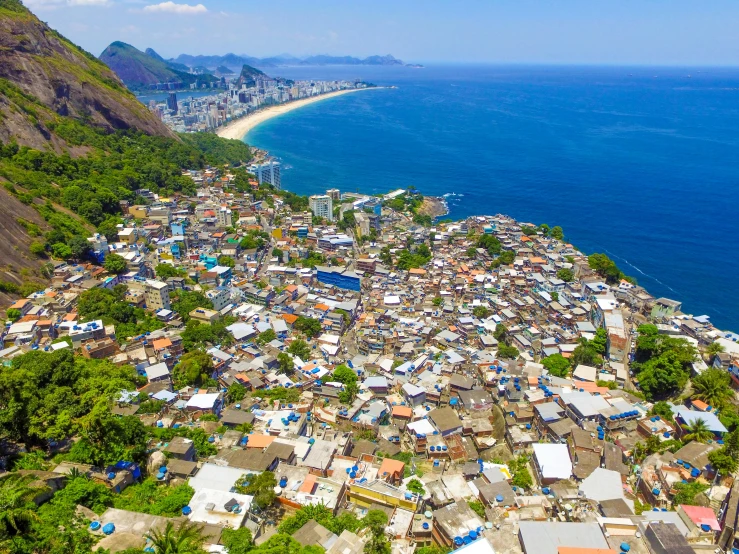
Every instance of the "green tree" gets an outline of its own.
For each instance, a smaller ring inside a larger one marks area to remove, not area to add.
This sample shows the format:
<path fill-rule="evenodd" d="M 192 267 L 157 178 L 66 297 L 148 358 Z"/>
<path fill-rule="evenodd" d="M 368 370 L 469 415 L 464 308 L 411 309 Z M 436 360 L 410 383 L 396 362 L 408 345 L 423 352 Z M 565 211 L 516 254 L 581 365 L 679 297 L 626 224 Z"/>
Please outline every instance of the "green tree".
<path fill-rule="evenodd" d="M 443 299 L 442 298 L 437 296 L 432 300 L 432 304 L 437 307 L 442 305 L 443 301 Z"/>
<path fill-rule="evenodd" d="M 214 368 L 211 356 L 204 352 L 196 350 L 184 354 L 174 368 L 174 380 L 178 388 L 188 385 L 193 386 L 201 386 L 209 380 Z"/>
<path fill-rule="evenodd" d="M 290 375 L 294 372 L 294 362 L 292 358 L 288 353 L 284 352 L 280 352 L 277 357 L 277 359 L 279 366 L 279 373 L 282 373 Z"/>
<path fill-rule="evenodd" d="M 371 535 L 369 541 L 365 544 L 364 551 L 365 554 L 390 554 L 391 550 L 391 546 L 385 534 L 385 527 L 388 521 L 387 515 L 383 511 L 377 510 L 370 510 L 362 521 L 370 531 Z"/>
<path fill-rule="evenodd" d="M 72 258 L 72 251 L 70 247 L 63 243 L 57 243 L 52 245 L 52 253 L 55 258 L 67 260 Z"/>
<path fill-rule="evenodd" d="M 506 342 L 507 335 L 507 331 L 506 327 L 502 324 L 498 323 L 493 334 L 495 339 L 500 342 Z"/>
<path fill-rule="evenodd" d="M 122 273 L 127 270 L 127 264 L 125 259 L 121 256 L 117 254 L 112 253 L 107 255 L 104 262 L 104 268 L 109 272 L 117 275 Z"/>
<path fill-rule="evenodd" d="M 518 358 L 519 352 L 517 348 L 503 344 L 499 344 L 497 356 L 502 359 L 509 359 L 514 360 Z"/>
<path fill-rule="evenodd" d="M 688 483 L 678 483 L 673 486 L 677 492 L 673 498 L 673 506 L 686 505 L 698 505 L 699 501 L 697 497 L 706 490 L 708 489 L 708 485 L 703 484 L 699 482 L 696 481 Z"/>
<path fill-rule="evenodd" d="M 36 256 L 40 258 L 46 258 L 47 254 L 45 243 L 37 241 L 33 241 L 29 246 L 29 251 Z"/>
<path fill-rule="evenodd" d="M 673 421 L 673 414 L 672 409 L 670 404 L 664 401 L 659 401 L 654 404 L 650 412 L 651 414 L 660 416 L 663 419 L 667 421 Z"/>
<path fill-rule="evenodd" d="M 296 339 L 292 341 L 287 350 L 287 352 L 299 358 L 304 361 L 307 361 L 310 357 L 311 353 L 311 349 L 308 344 L 304 341 L 300 339 Z"/>
<path fill-rule="evenodd" d="M 514 486 L 524 489 L 529 489 L 533 484 L 533 479 L 528 468 L 528 458 L 524 455 L 522 455 L 508 463 L 508 466 L 513 476 L 511 483 Z"/>
<path fill-rule="evenodd" d="M 147 537 L 158 554 L 195 554 L 201 552 L 204 539 L 200 532 L 198 525 L 190 522 L 182 522 L 176 527 L 172 521 L 167 521 L 164 530 L 156 529 L 151 530 Z"/>
<path fill-rule="evenodd" d="M 477 256 L 477 250 L 474 246 L 469 248 L 468 248 L 465 253 L 466 256 L 471 259 L 475 259 Z"/>
<path fill-rule="evenodd" d="M 229 554 L 248 554 L 253 548 L 253 538 L 250 530 L 246 527 L 242 527 L 238 529 L 232 529 L 226 526 L 223 530 L 221 537 L 221 542 L 226 548 Z"/>
<path fill-rule="evenodd" d="M 411 479 L 406 486 L 407 490 L 420 496 L 422 496 L 426 493 L 422 482 L 417 479 Z"/>
<path fill-rule="evenodd" d="M 724 346 L 717 342 L 713 342 L 706 347 L 706 353 L 709 360 L 713 358 L 717 355 L 724 352 L 725 350 Z"/>
<path fill-rule="evenodd" d="M 571 366 L 570 361 L 559 353 L 556 353 L 541 360 L 542 365 L 548 370 L 550 374 L 559 377 L 566 377 L 569 373 Z"/>
<path fill-rule="evenodd" d="M 734 394 L 731 388 L 731 379 L 728 372 L 715 368 L 709 368 L 697 376 L 693 380 L 693 386 L 694 392 L 691 398 L 696 398 L 701 400 L 714 407 L 722 408 L 733 398 Z"/>
<path fill-rule="evenodd" d="M 219 265 L 228 267 L 233 268 L 235 267 L 236 263 L 234 259 L 230 256 L 222 255 L 218 257 L 218 263 Z"/>
<path fill-rule="evenodd" d="M 485 512 L 485 508 L 482 502 L 478 500 L 472 500 L 468 501 L 468 505 L 479 517 L 483 519 L 487 519 Z"/>
<path fill-rule="evenodd" d="M 312 338 L 318 335 L 322 332 L 322 326 L 319 320 L 312 318 L 303 316 L 299 316 L 294 324 L 294 328 L 303 333 L 307 338 Z"/>
<path fill-rule="evenodd" d="M 564 239 L 564 235 L 562 227 L 558 226 L 556 226 L 551 228 L 549 235 L 553 238 L 557 240 L 562 240 Z"/>
<path fill-rule="evenodd" d="M 274 473 L 269 471 L 265 471 L 259 474 L 252 473 L 243 475 L 235 484 L 235 490 L 239 493 L 253 496 L 253 502 L 260 510 L 264 510 L 272 504 L 276 497 L 274 489 L 277 485 L 277 482 Z"/>
<path fill-rule="evenodd" d="M 707 442 L 713 438 L 713 434 L 708 427 L 708 425 L 704 419 L 698 418 L 691 423 L 685 426 L 686 434 L 684 438 L 687 441 L 694 440 L 698 442 Z"/>
<path fill-rule="evenodd" d="M 488 308 L 482 305 L 479 305 L 474 307 L 472 312 L 474 316 L 480 319 L 485 319 L 490 316 L 490 312 Z"/>
<path fill-rule="evenodd" d="M 10 321 L 14 322 L 21 318 L 22 314 L 20 310 L 16 308 L 9 308 L 6 312 L 6 316 Z"/>
<path fill-rule="evenodd" d="M 234 382 L 228 387 L 227 396 L 229 402 L 233 403 L 237 403 L 241 401 L 244 397 L 246 393 L 246 388 L 242 384 L 238 382 Z"/>
<path fill-rule="evenodd" d="M 159 263 L 155 268 L 155 272 L 158 278 L 164 280 L 174 277 L 178 277 L 182 276 L 182 271 L 173 265 L 165 263 Z"/>
<path fill-rule="evenodd" d="M 334 371 L 332 375 L 333 380 L 342 383 L 346 385 L 354 383 L 357 383 L 358 379 L 356 372 L 347 366 L 341 363 Z"/>
<path fill-rule="evenodd" d="M 567 268 L 562 268 L 557 271 L 556 275 L 559 279 L 566 282 L 570 282 L 574 280 L 574 273 L 571 269 Z"/>
<path fill-rule="evenodd" d="M 255 342 L 260 345 L 266 344 L 278 338 L 274 330 L 270 328 L 260 333 L 257 337 Z"/>
<path fill-rule="evenodd" d="M 213 305 L 211 301 L 201 293 L 196 291 L 176 291 L 172 299 L 172 307 L 186 323 L 189 319 L 189 313 L 197 308 L 213 309 Z"/>
<path fill-rule="evenodd" d="M 69 238 L 67 244 L 70 248 L 72 252 L 72 256 L 74 259 L 81 260 L 85 258 L 90 254 L 92 250 L 90 244 L 85 237 L 76 235 Z"/>
<path fill-rule="evenodd" d="M 24 477 L 16 473 L 7 473 L 0 478 L 0 525 L 0 540 L 13 540 L 19 536 L 29 533 L 32 523 L 38 519 L 33 501 L 45 489 L 38 487 L 33 487 L 29 484 L 35 479 L 31 477 Z"/>
<path fill-rule="evenodd" d="M 349 383 L 344 385 L 342 391 L 338 394 L 339 401 L 345 404 L 351 404 L 355 399 L 359 392 L 359 387 L 357 383 Z"/>

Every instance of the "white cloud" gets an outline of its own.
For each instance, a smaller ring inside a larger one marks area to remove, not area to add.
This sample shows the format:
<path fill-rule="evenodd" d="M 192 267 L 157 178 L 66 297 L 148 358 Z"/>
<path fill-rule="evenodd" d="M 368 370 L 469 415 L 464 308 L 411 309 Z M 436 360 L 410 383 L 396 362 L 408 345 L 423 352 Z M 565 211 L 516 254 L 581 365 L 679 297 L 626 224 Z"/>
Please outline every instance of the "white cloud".
<path fill-rule="evenodd" d="M 68 0 L 67 3 L 72 6 L 105 6 L 111 4 L 110 0 Z"/>
<path fill-rule="evenodd" d="M 178 4 L 170 0 L 162 3 L 145 6 L 143 9 L 144 12 L 153 13 L 164 13 L 187 14 L 194 14 L 205 13 L 209 10 L 202 4 L 193 5 L 185 4 Z"/>

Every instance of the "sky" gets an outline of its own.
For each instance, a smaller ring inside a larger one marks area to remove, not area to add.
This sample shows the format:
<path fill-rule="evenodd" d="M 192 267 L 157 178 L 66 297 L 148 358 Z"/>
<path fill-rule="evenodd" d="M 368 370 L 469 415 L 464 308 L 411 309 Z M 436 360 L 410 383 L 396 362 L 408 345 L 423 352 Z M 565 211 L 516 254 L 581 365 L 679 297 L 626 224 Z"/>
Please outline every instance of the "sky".
<path fill-rule="evenodd" d="M 98 56 L 111 41 L 120 40 L 143 50 L 149 46 L 166 58 L 182 54 L 219 54 L 232 53 L 263 57 L 287 53 L 298 56 L 319 54 L 364 56 L 391 54 L 407 62 L 680 65 L 739 65 L 739 33 L 735 32 L 739 14 L 739 3 L 735 0 L 617 0 L 188 0 L 23 0 L 44 21 L 87 50 Z"/>

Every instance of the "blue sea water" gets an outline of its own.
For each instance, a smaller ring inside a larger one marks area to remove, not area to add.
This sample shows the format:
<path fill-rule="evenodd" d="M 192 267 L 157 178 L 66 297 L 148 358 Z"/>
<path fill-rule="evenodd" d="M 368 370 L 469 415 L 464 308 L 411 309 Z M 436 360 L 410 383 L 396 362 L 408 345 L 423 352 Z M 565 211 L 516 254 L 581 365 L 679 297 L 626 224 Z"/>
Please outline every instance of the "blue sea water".
<path fill-rule="evenodd" d="M 522 221 L 563 226 L 567 239 L 586 252 L 605 252 L 653 294 L 681 300 L 687 312 L 709 315 L 718 327 L 739 330 L 739 295 L 736 288 L 739 263 L 737 231 L 739 196 L 739 69 L 705 68 L 532 67 L 516 66 L 434 66 L 423 69 L 354 67 L 297 68 L 280 70 L 285 77 L 326 79 L 358 77 L 382 85 L 394 85 L 398 88 L 363 91 L 316 103 L 265 122 L 247 135 L 246 142 L 270 151 L 284 162 L 283 187 L 301 194 L 321 193 L 328 188 L 375 193 L 413 185 L 426 195 L 459 194 L 450 198 L 450 218 L 462 218 L 475 214 L 506 213 Z"/>

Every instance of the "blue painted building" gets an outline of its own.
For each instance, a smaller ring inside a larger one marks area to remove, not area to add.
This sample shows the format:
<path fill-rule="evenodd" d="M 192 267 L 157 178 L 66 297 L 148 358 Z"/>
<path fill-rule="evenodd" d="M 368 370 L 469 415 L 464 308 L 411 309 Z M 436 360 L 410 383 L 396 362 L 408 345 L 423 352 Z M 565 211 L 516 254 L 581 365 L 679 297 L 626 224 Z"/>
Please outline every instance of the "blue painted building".
<path fill-rule="evenodd" d="M 321 283 L 330 286 L 359 292 L 361 289 L 361 278 L 355 273 L 342 268 L 336 268 L 321 266 L 316 267 L 317 272 L 316 279 Z"/>

